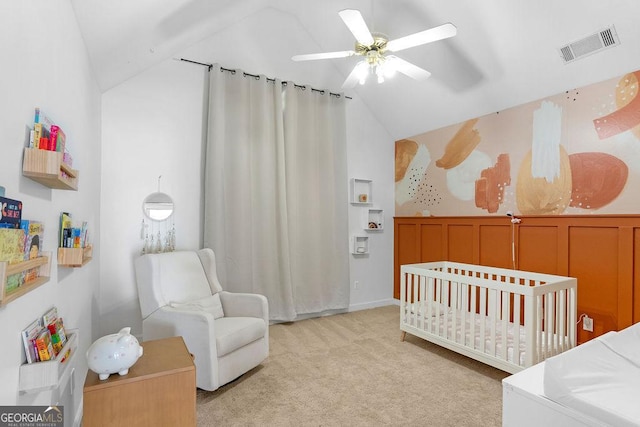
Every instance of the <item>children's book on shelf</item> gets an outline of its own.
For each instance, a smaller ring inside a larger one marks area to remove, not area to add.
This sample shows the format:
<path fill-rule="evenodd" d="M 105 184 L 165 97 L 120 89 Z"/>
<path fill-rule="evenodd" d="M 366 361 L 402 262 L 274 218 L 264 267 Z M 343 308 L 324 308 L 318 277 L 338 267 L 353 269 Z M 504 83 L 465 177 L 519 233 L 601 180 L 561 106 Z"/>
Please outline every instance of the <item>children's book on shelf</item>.
<path fill-rule="evenodd" d="M 56 124 L 40 110 L 37 106 L 35 109 L 33 134 L 30 137 L 30 147 L 46 150 L 64 152 L 66 137 L 60 126 Z"/>
<path fill-rule="evenodd" d="M 66 141 L 66 137 L 64 132 L 59 126 L 55 124 L 51 126 L 50 139 L 50 144 L 49 148 L 51 151 L 64 152 Z"/>
<path fill-rule="evenodd" d="M 38 336 L 41 332 L 43 328 L 42 322 L 39 318 L 30 323 L 22 332 L 22 337 L 27 363 L 34 363 L 39 361 L 38 351 L 35 342 Z"/>
<path fill-rule="evenodd" d="M 0 261 L 4 261 L 13 264 L 24 260 L 24 230 L 20 228 L 0 228 Z"/>
<path fill-rule="evenodd" d="M 57 307 L 54 306 L 49 310 L 42 316 L 42 322 L 50 331 L 54 348 L 56 355 L 64 345 L 67 340 L 66 334 L 64 329 L 63 320 L 58 315 Z"/>
<path fill-rule="evenodd" d="M 67 342 L 67 336 L 64 327 L 62 318 L 58 317 L 58 312 L 55 306 L 29 324 L 21 333 L 27 363 L 32 363 L 50 360 L 57 358 L 63 361 L 68 357 L 70 351 L 63 355 L 60 355 L 61 350 Z"/>
<path fill-rule="evenodd" d="M 52 344 L 54 349 L 55 354 L 58 355 L 66 343 L 67 339 L 66 334 L 64 330 L 63 322 L 61 318 L 60 318 L 46 326 L 50 332 L 52 340 Z"/>
<path fill-rule="evenodd" d="M 34 259 L 42 255 L 42 249 L 44 234 L 44 223 L 39 221 L 27 220 L 21 220 L 21 227 L 24 231 L 25 235 L 24 244 L 24 260 Z M 26 271 L 25 272 L 24 282 L 29 282 L 36 279 L 39 275 L 39 268 L 34 268 Z"/>
<path fill-rule="evenodd" d="M 36 339 L 36 344 L 38 351 L 39 361 L 46 361 L 50 360 L 55 357 L 53 346 L 51 339 L 51 335 L 48 328 L 43 328 L 42 330 Z"/>
<path fill-rule="evenodd" d="M 62 212 L 60 216 L 60 230 L 59 228 L 60 235 L 58 245 L 58 247 L 64 248 L 65 247 L 73 247 L 72 245 L 68 246 L 70 240 L 72 236 L 72 219 L 70 214 L 66 212 Z"/>
<path fill-rule="evenodd" d="M 88 238 L 89 238 L 88 233 L 88 225 L 86 221 L 83 221 L 81 229 L 81 247 L 86 247 L 89 245 Z"/>
<path fill-rule="evenodd" d="M 55 305 L 46 312 L 42 315 L 42 321 L 45 326 L 47 326 L 52 323 L 56 321 L 58 318 L 58 313 L 57 308 Z"/>
<path fill-rule="evenodd" d="M 10 264 L 18 263 L 24 260 L 24 230 L 20 228 L 0 228 L 0 261 L 7 262 Z M 8 294 L 14 291 L 23 284 L 25 275 L 22 272 L 11 275 L 7 277 L 5 283 L 1 284 L 5 289 L 5 294 Z"/>
<path fill-rule="evenodd" d="M 0 228 L 19 228 L 21 219 L 22 209 L 22 202 L 17 200 L 10 199 L 5 197 L 0 197 Z"/>

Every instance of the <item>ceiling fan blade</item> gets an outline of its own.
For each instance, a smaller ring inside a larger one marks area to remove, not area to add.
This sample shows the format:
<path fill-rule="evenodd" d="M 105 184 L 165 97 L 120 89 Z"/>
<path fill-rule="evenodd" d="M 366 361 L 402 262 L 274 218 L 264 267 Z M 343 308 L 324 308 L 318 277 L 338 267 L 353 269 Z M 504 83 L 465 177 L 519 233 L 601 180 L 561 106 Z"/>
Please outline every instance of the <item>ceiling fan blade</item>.
<path fill-rule="evenodd" d="M 447 23 L 440 26 L 389 41 L 386 46 L 387 51 L 395 52 L 435 41 L 444 39 L 455 36 L 457 33 L 457 29 L 452 23 Z"/>
<path fill-rule="evenodd" d="M 365 46 L 370 46 L 374 44 L 374 39 L 363 18 L 360 11 L 352 9 L 346 9 L 339 12 L 339 14 L 345 24 L 349 29 L 359 43 Z"/>
<path fill-rule="evenodd" d="M 368 65 L 366 61 L 359 61 L 354 67 L 342 85 L 342 89 L 347 89 L 355 87 L 358 82 L 362 81 L 366 78 L 368 71 Z"/>
<path fill-rule="evenodd" d="M 391 56 L 387 56 L 387 63 L 397 71 L 410 77 L 416 80 L 424 80 L 430 77 L 431 73 L 411 63 L 393 55 L 389 55 Z"/>
<path fill-rule="evenodd" d="M 291 58 L 294 61 L 319 60 L 320 59 L 331 59 L 349 57 L 355 55 L 355 51 L 342 51 L 321 53 L 309 54 L 296 55 Z"/>

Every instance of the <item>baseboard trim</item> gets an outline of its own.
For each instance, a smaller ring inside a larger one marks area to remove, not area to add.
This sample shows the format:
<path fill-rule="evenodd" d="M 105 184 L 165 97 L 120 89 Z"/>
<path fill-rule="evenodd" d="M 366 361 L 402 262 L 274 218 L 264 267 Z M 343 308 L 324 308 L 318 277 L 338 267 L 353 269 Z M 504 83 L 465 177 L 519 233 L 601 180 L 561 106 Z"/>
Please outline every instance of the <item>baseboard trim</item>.
<path fill-rule="evenodd" d="M 399 300 L 391 298 L 388 299 L 373 301 L 363 303 L 353 304 L 350 305 L 348 310 L 349 312 L 362 310 L 374 308 L 391 305 L 399 305 Z"/>

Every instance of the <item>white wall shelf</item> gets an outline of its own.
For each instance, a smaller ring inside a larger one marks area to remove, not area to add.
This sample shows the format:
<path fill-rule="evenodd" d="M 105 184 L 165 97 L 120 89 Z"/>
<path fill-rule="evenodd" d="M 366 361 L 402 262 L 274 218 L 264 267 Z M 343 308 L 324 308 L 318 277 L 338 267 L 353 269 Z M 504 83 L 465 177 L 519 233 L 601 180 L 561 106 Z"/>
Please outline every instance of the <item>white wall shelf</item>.
<path fill-rule="evenodd" d="M 20 365 L 19 388 L 20 393 L 34 393 L 67 385 L 62 383 L 67 379 L 77 351 L 78 339 L 77 334 L 77 330 L 72 329 L 68 331 L 69 335 L 67 342 L 56 357 L 49 361 L 36 362 L 28 364 Z"/>
<path fill-rule="evenodd" d="M 366 210 L 365 225 L 365 229 L 368 231 L 382 231 L 384 228 L 384 211 L 381 209 L 377 209 L 371 208 Z"/>
<path fill-rule="evenodd" d="M 351 203 L 358 205 L 368 205 L 372 203 L 372 181 L 368 179 L 351 178 Z"/>
<path fill-rule="evenodd" d="M 352 254 L 357 255 L 365 255 L 369 253 L 369 237 L 367 236 L 354 235 L 352 238 Z"/>

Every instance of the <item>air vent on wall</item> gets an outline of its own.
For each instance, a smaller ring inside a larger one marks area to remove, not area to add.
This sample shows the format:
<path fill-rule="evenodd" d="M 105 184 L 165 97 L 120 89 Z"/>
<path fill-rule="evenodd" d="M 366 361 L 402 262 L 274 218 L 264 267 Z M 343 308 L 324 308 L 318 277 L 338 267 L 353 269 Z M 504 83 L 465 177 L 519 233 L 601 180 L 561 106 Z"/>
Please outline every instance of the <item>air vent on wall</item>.
<path fill-rule="evenodd" d="M 560 54 L 566 64 L 580 58 L 581 58 L 608 48 L 616 46 L 620 44 L 614 25 L 611 26 L 591 35 L 575 41 L 564 46 L 559 49 Z"/>

